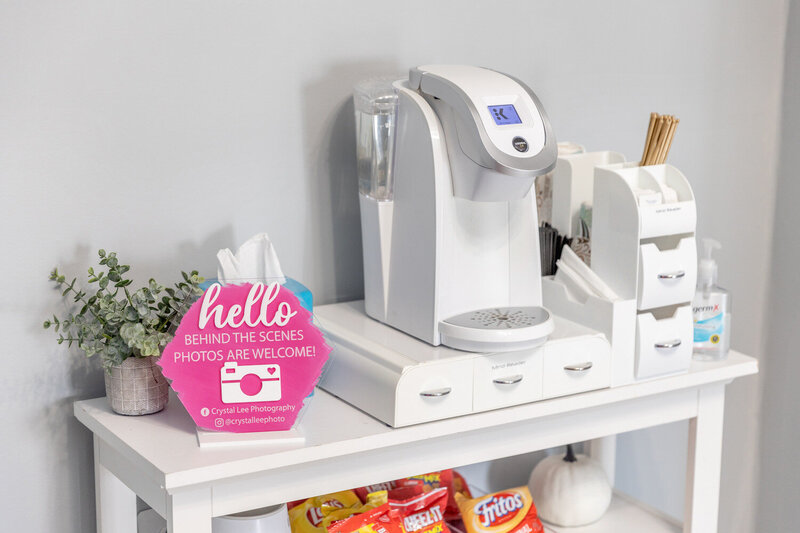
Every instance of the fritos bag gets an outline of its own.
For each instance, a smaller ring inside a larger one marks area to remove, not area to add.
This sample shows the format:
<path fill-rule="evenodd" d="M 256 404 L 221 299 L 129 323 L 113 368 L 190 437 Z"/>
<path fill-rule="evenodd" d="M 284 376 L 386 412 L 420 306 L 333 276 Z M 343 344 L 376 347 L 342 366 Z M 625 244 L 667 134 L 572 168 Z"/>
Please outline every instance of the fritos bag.
<path fill-rule="evenodd" d="M 463 523 L 468 533 L 544 533 L 542 522 L 538 518 L 536 509 L 527 485 L 491 494 L 473 499 L 468 499 L 460 494 L 456 494 L 456 500 L 461 511 Z"/>
<path fill-rule="evenodd" d="M 337 509 L 352 508 L 363 504 L 354 492 L 348 490 L 319 496 L 299 502 L 295 502 L 290 506 L 289 513 L 291 528 L 293 533 L 322 533 L 326 531 L 323 522 L 326 512 Z"/>
<path fill-rule="evenodd" d="M 450 533 L 444 519 L 449 490 L 445 487 L 433 489 L 429 492 L 420 494 L 404 500 L 389 500 L 389 504 L 392 510 L 398 512 L 402 520 L 402 526 L 404 533 Z"/>

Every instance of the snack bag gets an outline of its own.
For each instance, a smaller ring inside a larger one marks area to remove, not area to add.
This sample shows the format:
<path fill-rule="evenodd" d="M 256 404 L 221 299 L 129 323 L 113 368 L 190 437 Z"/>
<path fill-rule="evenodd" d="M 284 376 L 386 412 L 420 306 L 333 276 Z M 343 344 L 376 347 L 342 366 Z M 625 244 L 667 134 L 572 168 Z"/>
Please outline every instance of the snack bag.
<path fill-rule="evenodd" d="M 464 477 L 459 473 L 453 469 L 453 495 L 455 500 L 455 494 L 459 493 L 469 499 L 473 497 L 466 481 Z"/>
<path fill-rule="evenodd" d="M 442 471 L 432 472 L 424 475 L 414 476 L 408 479 L 418 479 L 423 481 L 426 492 L 437 488 L 444 487 L 448 488 L 448 498 L 445 513 L 445 520 L 452 520 L 458 519 L 460 515 L 458 506 L 455 499 L 455 494 L 463 491 L 458 491 L 455 486 L 457 477 L 459 484 L 466 488 L 466 497 L 472 497 L 462 476 L 456 473 L 451 469 L 447 469 Z"/>
<path fill-rule="evenodd" d="M 356 505 L 350 507 L 340 508 L 336 508 L 324 505 L 321 509 L 323 517 L 321 526 L 326 529 L 330 527 L 334 522 L 343 520 L 357 514 L 362 514 L 388 503 L 387 491 L 376 491 L 368 495 L 367 500 L 364 504 L 360 502 Z"/>
<path fill-rule="evenodd" d="M 424 483 L 421 479 L 402 478 L 397 480 L 374 484 L 354 489 L 355 493 L 358 495 L 362 502 L 366 502 L 368 494 L 378 491 L 384 490 L 388 492 L 388 499 L 407 499 L 407 498 L 424 491 Z"/>
<path fill-rule="evenodd" d="M 458 505 L 461 510 L 463 522 L 467 533 L 544 533 L 543 525 L 538 518 L 536 509 L 527 485 L 491 494 L 470 500 L 460 494 L 455 495 Z"/>
<path fill-rule="evenodd" d="M 319 496 L 302 501 L 294 502 L 289 506 L 289 515 L 292 533 L 325 533 L 325 527 L 323 526 L 324 510 L 331 510 L 356 507 L 362 505 L 361 501 L 354 492 L 348 490 Z"/>
<path fill-rule="evenodd" d="M 445 486 L 428 492 L 420 494 L 404 500 L 389 500 L 389 504 L 392 510 L 397 511 L 402 521 L 402 526 L 404 533 L 450 533 L 444 519 L 448 490 Z"/>
<path fill-rule="evenodd" d="M 332 523 L 328 528 L 328 533 L 404 533 L 399 516 L 398 512 L 391 509 L 390 503 L 387 503 L 373 509 L 369 510 L 364 513 L 354 515 L 344 520 Z"/>
<path fill-rule="evenodd" d="M 407 479 L 420 480 L 424 483 L 425 491 L 427 492 L 434 489 L 442 487 L 452 488 L 453 484 L 453 469 L 448 469 L 440 471 L 432 472 L 424 475 L 412 476 Z"/>

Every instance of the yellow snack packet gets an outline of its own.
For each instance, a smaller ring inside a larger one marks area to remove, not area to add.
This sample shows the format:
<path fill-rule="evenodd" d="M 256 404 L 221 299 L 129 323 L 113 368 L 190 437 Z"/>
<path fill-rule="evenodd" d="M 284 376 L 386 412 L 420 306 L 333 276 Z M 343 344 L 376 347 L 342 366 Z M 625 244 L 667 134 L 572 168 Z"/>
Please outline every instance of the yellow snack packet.
<path fill-rule="evenodd" d="M 338 508 L 322 507 L 323 516 L 322 525 L 327 529 L 333 522 L 346 519 L 355 514 L 360 514 L 380 506 L 388 502 L 388 492 L 384 490 L 373 492 L 368 494 L 366 503 L 357 505 L 347 508 Z"/>
<path fill-rule="evenodd" d="M 326 525 L 322 525 L 326 515 L 336 510 L 361 506 L 361 502 L 355 492 L 347 490 L 314 497 L 307 500 L 289 510 L 289 516 L 292 533 L 326 533 Z"/>

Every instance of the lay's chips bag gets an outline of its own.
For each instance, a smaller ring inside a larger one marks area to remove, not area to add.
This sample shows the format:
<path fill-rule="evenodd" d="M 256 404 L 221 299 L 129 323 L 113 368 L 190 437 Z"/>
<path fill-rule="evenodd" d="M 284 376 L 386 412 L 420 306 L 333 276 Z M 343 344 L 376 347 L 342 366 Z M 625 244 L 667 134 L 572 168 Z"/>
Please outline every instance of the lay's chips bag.
<path fill-rule="evenodd" d="M 292 533 L 325 533 L 327 528 L 323 524 L 324 516 L 335 510 L 353 508 L 362 505 L 361 501 L 353 491 L 342 491 L 310 498 L 302 502 L 296 502 L 289 508 L 289 515 Z"/>

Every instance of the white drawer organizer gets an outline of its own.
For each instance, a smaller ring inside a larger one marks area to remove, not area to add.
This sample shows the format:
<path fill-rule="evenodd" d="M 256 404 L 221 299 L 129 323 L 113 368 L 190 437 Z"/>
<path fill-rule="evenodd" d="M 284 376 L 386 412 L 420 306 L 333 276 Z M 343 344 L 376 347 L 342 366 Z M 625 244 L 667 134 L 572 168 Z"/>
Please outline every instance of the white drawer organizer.
<path fill-rule="evenodd" d="M 676 168 L 669 165 L 639 166 L 635 163 L 624 163 L 595 168 L 592 235 L 592 269 L 624 300 L 636 300 L 635 377 L 641 379 L 667 374 L 687 371 L 691 362 L 693 329 L 690 303 L 696 286 L 697 255 L 695 238 L 696 210 L 694 195 L 686 177 Z"/>
<path fill-rule="evenodd" d="M 485 411 L 609 387 L 611 356 L 609 343 L 600 332 L 555 316 L 555 330 L 546 343 L 536 348 L 506 353 L 478 353 L 456 350 L 442 345 L 435 347 L 370 318 L 365 314 L 363 301 L 358 301 L 315 307 L 315 318 L 333 349 L 319 386 L 386 423 L 398 427 Z"/>

